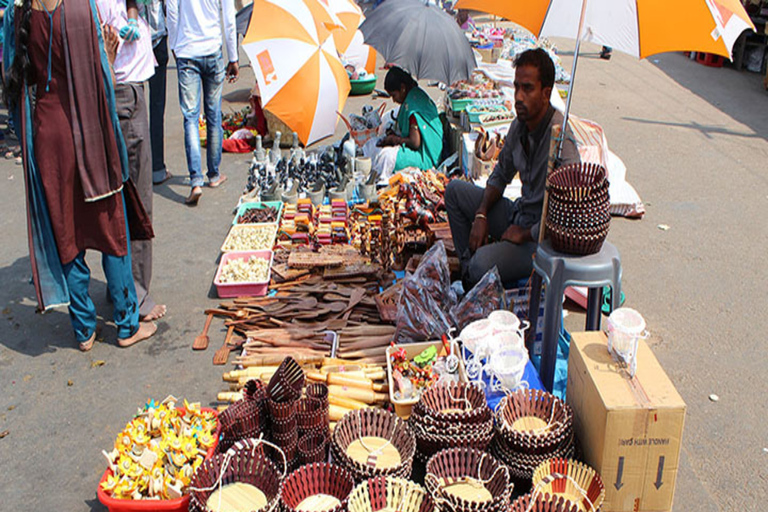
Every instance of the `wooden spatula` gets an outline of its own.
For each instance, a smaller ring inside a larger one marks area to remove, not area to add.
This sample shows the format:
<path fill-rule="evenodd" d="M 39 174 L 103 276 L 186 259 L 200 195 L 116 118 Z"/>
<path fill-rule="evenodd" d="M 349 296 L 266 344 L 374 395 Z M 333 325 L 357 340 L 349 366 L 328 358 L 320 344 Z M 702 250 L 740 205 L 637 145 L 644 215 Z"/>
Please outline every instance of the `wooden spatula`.
<path fill-rule="evenodd" d="M 209 342 L 208 331 L 213 318 L 213 313 L 208 313 L 204 327 L 202 333 L 198 336 L 194 340 L 192 347 L 193 350 L 204 350 L 208 348 Z"/>
<path fill-rule="evenodd" d="M 223 344 L 215 353 L 213 357 L 213 365 L 223 365 L 227 364 L 229 355 L 231 350 L 229 343 L 234 330 L 234 326 L 230 325 L 226 335 L 225 340 Z"/>

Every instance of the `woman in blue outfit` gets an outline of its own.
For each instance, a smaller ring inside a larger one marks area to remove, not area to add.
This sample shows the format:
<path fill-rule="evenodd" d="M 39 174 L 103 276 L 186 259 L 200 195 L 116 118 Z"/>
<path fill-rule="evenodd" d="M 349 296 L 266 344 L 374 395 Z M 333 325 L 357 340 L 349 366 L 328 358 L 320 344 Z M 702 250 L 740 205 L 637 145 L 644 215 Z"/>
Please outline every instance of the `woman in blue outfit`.
<path fill-rule="evenodd" d="M 129 224 L 144 236 L 151 236 L 151 227 L 128 179 L 127 156 L 115 109 L 111 67 L 105 50 L 104 37 L 114 52 L 117 35 L 105 31 L 103 37 L 95 5 L 89 0 L 22 0 L 21 5 L 7 10 L 4 22 L 5 46 L 4 57 L 6 101 L 19 133 L 25 173 L 29 244 L 34 283 L 40 310 L 67 304 L 80 350 L 91 350 L 96 334 L 96 310 L 88 291 L 90 271 L 85 261 L 85 250 L 92 249 L 102 252 L 102 264 L 114 310 L 119 346 L 129 346 L 154 334 L 156 325 L 140 322 L 131 269 Z M 36 86 L 34 104 L 29 97 L 29 86 Z"/>

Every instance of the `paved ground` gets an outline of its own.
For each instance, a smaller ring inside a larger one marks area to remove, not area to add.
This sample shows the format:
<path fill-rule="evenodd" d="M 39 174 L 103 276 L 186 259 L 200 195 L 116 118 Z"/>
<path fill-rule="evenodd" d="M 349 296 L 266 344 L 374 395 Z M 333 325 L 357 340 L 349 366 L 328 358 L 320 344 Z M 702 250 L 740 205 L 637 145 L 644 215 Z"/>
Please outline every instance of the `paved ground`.
<path fill-rule="evenodd" d="M 768 98 L 757 75 L 701 66 L 676 53 L 641 62 L 617 53 L 609 63 L 596 58 L 596 48 L 589 47 L 580 64 L 573 111 L 603 124 L 611 146 L 626 162 L 629 178 L 646 202 L 648 213 L 643 221 L 615 220 L 609 238 L 622 252 L 627 304 L 643 312 L 653 336 L 654 350 L 689 405 L 675 511 L 761 511 L 768 500 L 767 360 L 764 340 L 768 283 L 762 266 L 768 241 L 764 220 L 768 211 L 767 155 Z M 202 310 L 216 303 L 212 282 L 220 247 L 247 170 L 247 156 L 225 155 L 222 169 L 231 179 L 221 190 L 206 190 L 199 206 L 192 210 L 181 204 L 187 192 L 181 121 L 176 94 L 175 72 L 170 72 L 167 118 L 168 164 L 177 177 L 155 189 L 155 274 L 152 294 L 170 308 L 154 339 L 127 350 L 117 348 L 98 257 L 88 258 L 93 270 L 92 293 L 105 322 L 104 339 L 89 354 L 78 353 L 65 310 L 36 315 L 27 251 L 22 172 L 12 161 L 0 161 L 0 223 L 5 243 L 0 248 L 0 432 L 10 432 L 0 442 L 2 510 L 102 510 L 95 497 L 96 484 L 105 465 L 99 451 L 108 448 L 135 408 L 149 398 L 162 398 L 169 393 L 208 403 L 220 387 L 221 368 L 211 366 L 212 353 L 223 340 L 223 326 L 217 322 L 211 330 L 212 349 L 194 354 L 189 347 L 203 324 Z M 240 82 L 226 88 L 227 103 L 239 108 L 251 86 L 252 74 L 247 68 Z M 573 331 L 581 319 L 573 315 L 568 321 Z M 708 401 L 711 393 L 720 395 L 719 403 Z M 659 223 L 671 226 L 667 232 L 656 228 Z M 359 109 L 359 99 L 348 107 Z"/>

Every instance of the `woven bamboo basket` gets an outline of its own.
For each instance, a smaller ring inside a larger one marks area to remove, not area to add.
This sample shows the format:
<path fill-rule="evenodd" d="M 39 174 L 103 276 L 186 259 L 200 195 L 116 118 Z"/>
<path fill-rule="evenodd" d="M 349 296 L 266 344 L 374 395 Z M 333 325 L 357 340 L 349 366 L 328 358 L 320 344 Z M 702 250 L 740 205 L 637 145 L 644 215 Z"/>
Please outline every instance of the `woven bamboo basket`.
<path fill-rule="evenodd" d="M 264 454 L 262 440 L 249 439 L 236 442 L 225 454 L 218 454 L 202 463 L 193 476 L 190 486 L 190 512 L 215 512 L 217 506 L 208 507 L 209 500 L 217 492 L 231 484 L 246 484 L 252 487 L 257 495 L 254 500 L 239 502 L 243 509 L 255 512 L 269 512 L 275 509 L 279 501 L 281 481 L 285 474 L 285 468 L 281 472 L 273 462 Z"/>
<path fill-rule="evenodd" d="M 440 425 L 481 423 L 485 421 L 490 412 L 486 402 L 484 393 L 478 386 L 467 383 L 452 383 L 433 386 L 423 393 L 419 401 L 414 407 L 413 414 L 430 418 Z"/>
<path fill-rule="evenodd" d="M 251 380 L 246 383 L 243 392 L 244 398 L 231 405 L 218 416 L 221 428 L 221 439 L 217 448 L 218 453 L 224 453 L 236 442 L 242 439 L 257 438 L 268 430 L 268 417 L 266 407 L 266 391 L 262 383 L 258 380 Z"/>
<path fill-rule="evenodd" d="M 305 391 L 308 398 L 319 400 L 321 401 L 324 407 L 328 408 L 328 400 L 329 394 L 327 385 L 324 383 L 312 383 L 307 386 Z"/>
<path fill-rule="evenodd" d="M 552 244 L 554 250 L 561 253 L 582 256 L 594 254 L 600 251 L 608 233 L 608 228 L 593 232 L 578 232 L 573 229 L 567 229 L 553 224 L 547 221 L 547 232 Z"/>
<path fill-rule="evenodd" d="M 575 446 L 572 438 L 564 440 L 561 445 L 558 446 L 551 451 L 540 455 L 533 455 L 522 452 L 515 451 L 503 444 L 503 440 L 497 435 L 491 444 L 490 452 L 506 465 L 509 469 L 512 476 L 517 479 L 527 481 L 531 480 L 534 472 L 539 465 L 552 457 L 571 458 L 575 457 Z"/>
<path fill-rule="evenodd" d="M 515 391 L 506 396 L 500 403 L 495 416 L 497 428 L 506 441 L 523 448 L 546 447 L 557 444 L 561 438 L 573 431 L 573 413 L 570 406 L 553 395 L 544 391 L 531 389 Z"/>
<path fill-rule="evenodd" d="M 289 475 L 283 482 L 280 494 L 281 509 L 285 512 L 339 512 L 346 509 L 347 499 L 355 484 L 351 474 L 340 466 L 324 463 L 312 463 L 301 467 Z"/>
<path fill-rule="evenodd" d="M 396 476 L 406 478 L 410 477 L 416 444 L 413 434 L 405 421 L 393 414 L 383 410 L 370 408 L 348 412 L 337 424 L 332 435 L 332 449 L 335 460 L 351 471 L 357 482 L 377 476 Z"/>
<path fill-rule="evenodd" d="M 579 506 L 567 500 L 562 497 L 545 494 L 539 494 L 534 500 L 532 505 L 531 502 L 532 494 L 525 494 L 512 502 L 508 512 L 580 512 Z"/>
<path fill-rule="evenodd" d="M 436 453 L 428 462 L 426 468 L 425 484 L 433 500 L 442 511 L 453 511 L 457 512 L 472 511 L 499 512 L 506 511 L 509 506 L 511 493 L 513 488 L 507 467 L 490 454 L 469 448 L 452 448 Z"/>
<path fill-rule="evenodd" d="M 484 394 L 478 387 L 463 383 L 448 385 L 436 385 L 426 391 L 414 408 L 409 422 L 417 441 L 417 458 L 425 463 L 433 454 L 444 449 L 463 446 L 485 451 L 493 438 L 493 415 L 486 402 Z"/>
<path fill-rule="evenodd" d="M 599 510 L 603 503 L 605 496 L 605 489 L 600 475 L 592 468 L 574 460 L 556 458 L 547 461 L 538 467 L 534 473 L 532 482 L 533 486 L 531 493 L 534 500 L 540 494 L 548 494 L 563 498 L 577 505 L 580 512 L 595 512 Z"/>
<path fill-rule="evenodd" d="M 286 357 L 280 365 L 271 379 L 267 387 L 268 395 L 273 402 L 280 403 L 291 402 L 300 398 L 305 381 L 304 373 L 300 365 L 291 357 Z"/>
<path fill-rule="evenodd" d="M 608 183 L 606 171 L 604 167 L 598 164 L 592 163 L 578 163 L 561 167 L 556 169 L 547 176 L 546 184 L 551 193 L 554 193 L 563 198 L 577 200 L 585 196 L 588 196 L 607 188 Z"/>
<path fill-rule="evenodd" d="M 431 498 L 424 488 L 405 479 L 388 477 L 377 477 L 363 482 L 355 487 L 349 497 L 348 506 L 348 512 L 435 512 L 436 508 Z"/>
<path fill-rule="evenodd" d="M 327 429 L 329 424 L 328 405 L 324 405 L 322 400 L 308 397 L 302 397 L 298 403 L 296 416 L 299 432 L 305 432 Z"/>
<path fill-rule="evenodd" d="M 316 462 L 321 462 L 325 460 L 327 456 L 328 437 L 325 432 L 304 435 L 299 438 L 297 449 L 297 456 L 301 465 Z"/>
<path fill-rule="evenodd" d="M 292 420 L 296 423 L 296 411 L 299 402 L 298 397 L 290 401 L 280 402 L 274 400 L 270 397 L 267 401 L 268 408 L 270 415 L 272 421 L 287 421 Z"/>

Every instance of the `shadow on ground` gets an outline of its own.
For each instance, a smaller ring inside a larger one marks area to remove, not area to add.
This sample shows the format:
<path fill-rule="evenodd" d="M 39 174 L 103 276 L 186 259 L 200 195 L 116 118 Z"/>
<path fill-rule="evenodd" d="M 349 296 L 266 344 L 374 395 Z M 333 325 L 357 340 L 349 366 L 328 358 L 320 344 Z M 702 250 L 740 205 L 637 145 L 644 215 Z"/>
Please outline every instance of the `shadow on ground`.
<path fill-rule="evenodd" d="M 740 133 L 727 130 L 717 126 L 703 126 L 696 123 L 684 124 L 674 124 L 674 126 L 689 127 L 708 137 L 712 134 L 723 133 L 736 136 L 768 139 L 768 94 L 763 85 L 763 75 L 745 70 L 738 71 L 729 65 L 718 68 L 709 67 L 695 62 L 681 53 L 670 53 L 652 57 L 648 59 L 668 76 L 679 84 L 737 121 L 749 127 L 753 133 Z M 635 119 L 627 119 L 631 121 L 644 121 Z"/>
<path fill-rule="evenodd" d="M 0 317 L 0 344 L 17 353 L 34 357 L 64 349 L 77 350 L 77 344 L 74 337 L 68 313 L 65 307 L 56 308 L 43 313 L 38 312 L 34 287 L 31 281 L 31 267 L 29 257 L 24 256 L 8 266 L 0 268 L 0 281 L 3 285 L 0 295 L 0 303 L 4 305 Z M 98 338 L 107 337 L 111 339 L 116 336 L 115 328 L 111 321 L 112 308 L 106 301 L 106 283 L 92 276 L 90 289 L 91 295 L 97 310 L 97 320 L 100 332 Z"/>

